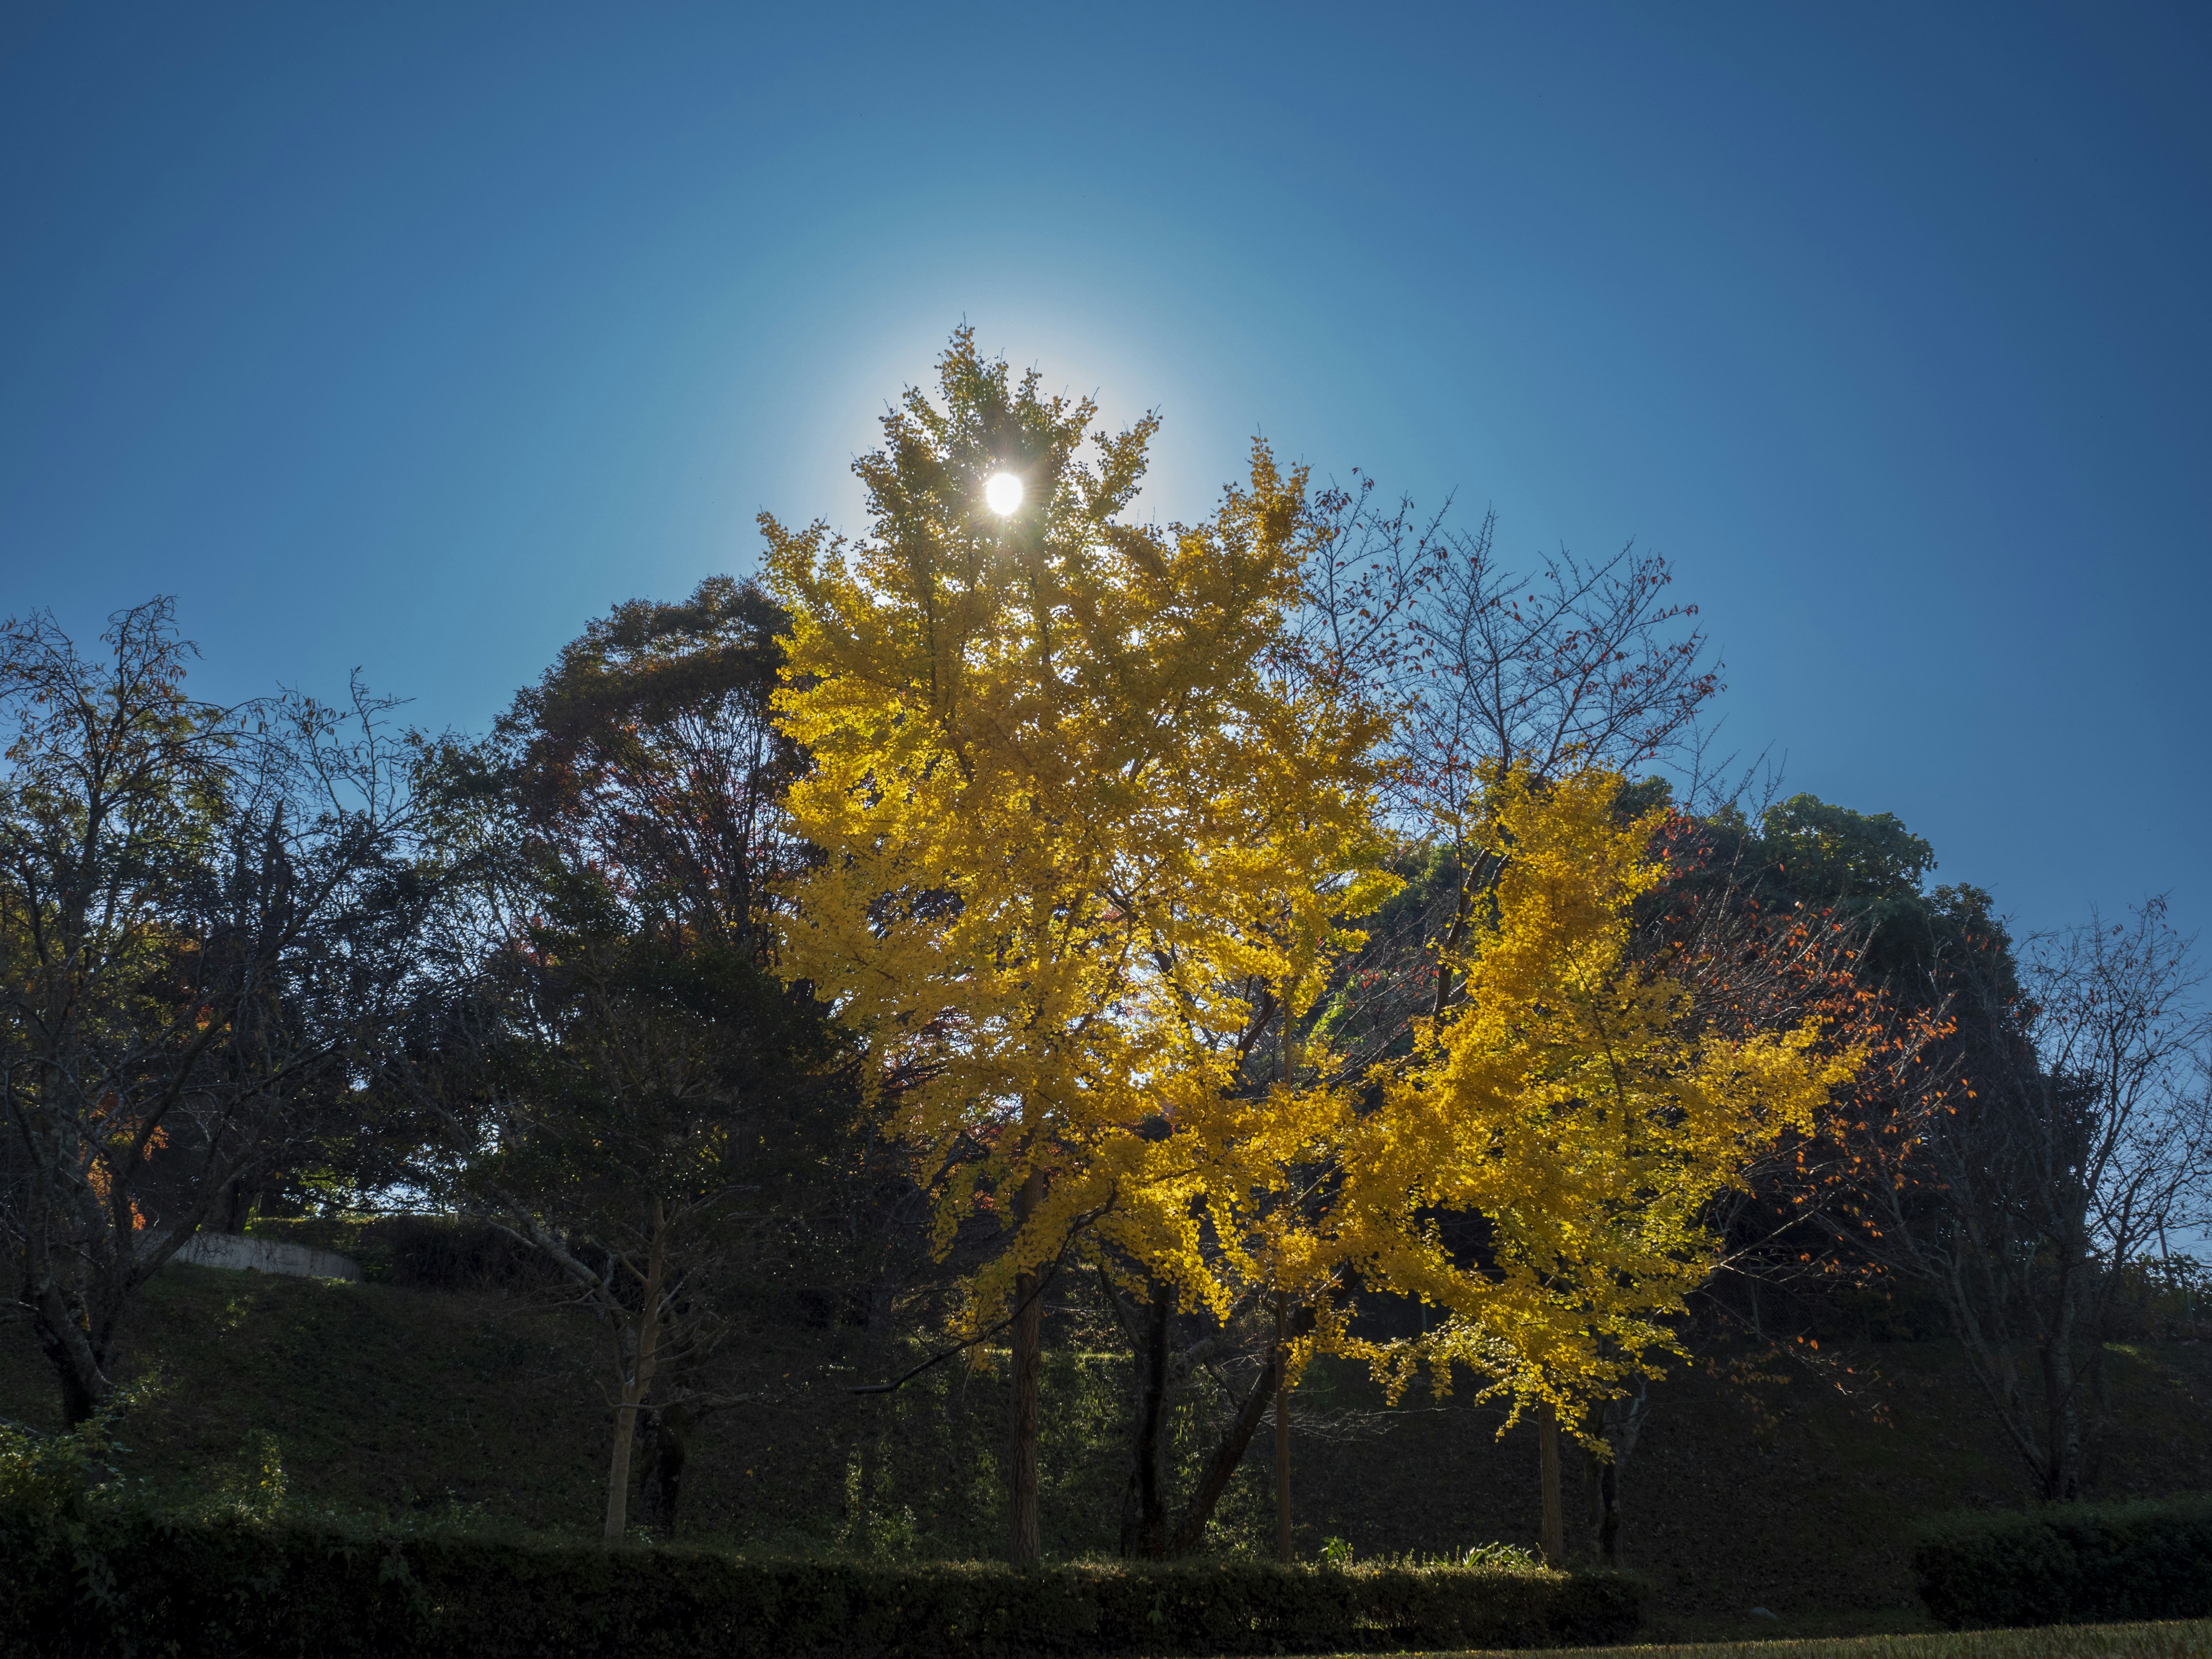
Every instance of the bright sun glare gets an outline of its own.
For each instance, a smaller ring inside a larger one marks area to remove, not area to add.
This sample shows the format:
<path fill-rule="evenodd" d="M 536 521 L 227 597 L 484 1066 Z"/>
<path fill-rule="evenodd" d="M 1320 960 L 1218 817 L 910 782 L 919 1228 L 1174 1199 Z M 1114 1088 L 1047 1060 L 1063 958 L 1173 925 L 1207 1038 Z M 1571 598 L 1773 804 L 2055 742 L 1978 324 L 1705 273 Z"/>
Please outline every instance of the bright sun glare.
<path fill-rule="evenodd" d="M 1012 514 L 1021 503 L 1024 493 L 1022 480 L 1012 473 L 1002 472 L 989 477 L 985 488 L 986 502 L 992 511 L 1002 516 Z"/>

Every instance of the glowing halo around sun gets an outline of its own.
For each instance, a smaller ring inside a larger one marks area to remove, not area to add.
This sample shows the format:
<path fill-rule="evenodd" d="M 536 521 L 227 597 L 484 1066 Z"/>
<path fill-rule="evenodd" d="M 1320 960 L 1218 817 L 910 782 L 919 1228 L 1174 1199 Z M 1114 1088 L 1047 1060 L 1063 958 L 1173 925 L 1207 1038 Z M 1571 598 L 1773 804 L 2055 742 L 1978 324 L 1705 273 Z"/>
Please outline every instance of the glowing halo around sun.
<path fill-rule="evenodd" d="M 1010 472 L 1001 472 L 990 477 L 985 486 L 985 501 L 992 512 L 1001 516 L 1011 515 L 1020 505 L 1024 496 L 1022 479 Z"/>

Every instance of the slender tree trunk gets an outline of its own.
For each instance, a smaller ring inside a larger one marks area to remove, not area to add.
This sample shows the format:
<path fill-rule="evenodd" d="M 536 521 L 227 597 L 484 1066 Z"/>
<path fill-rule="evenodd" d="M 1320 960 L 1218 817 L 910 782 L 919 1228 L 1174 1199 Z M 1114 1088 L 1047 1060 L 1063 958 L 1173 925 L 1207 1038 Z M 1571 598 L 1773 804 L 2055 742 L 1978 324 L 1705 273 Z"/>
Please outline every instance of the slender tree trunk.
<path fill-rule="evenodd" d="M 637 1368 L 623 1389 L 617 1409 L 602 1541 L 611 1545 L 620 1540 L 626 1531 L 628 1493 L 633 1445 L 635 1438 L 635 1419 L 650 1382 L 650 1369 L 641 1346 L 653 1339 L 649 1334 L 658 1324 L 655 1320 L 640 1334 L 641 1352 Z"/>
<path fill-rule="evenodd" d="M 1151 1285 L 1152 1299 L 1146 1304 L 1137 1360 L 1139 1371 L 1135 1455 L 1124 1520 L 1122 1554 L 1156 1558 L 1164 1556 L 1167 1547 L 1164 1423 L 1173 1302 L 1167 1286 Z"/>
<path fill-rule="evenodd" d="M 1274 1450 L 1276 1554 L 1279 1561 L 1289 1562 L 1295 1559 L 1292 1518 L 1287 1367 L 1287 1311 L 1284 1298 L 1278 1295 L 1275 1310 L 1275 1343 Z"/>
<path fill-rule="evenodd" d="M 1175 1555 L 1189 1554 L 1201 1547 L 1214 1510 L 1244 1457 L 1261 1421 L 1276 1399 L 1279 1367 L 1273 1351 L 1222 1437 L 1199 1484 L 1177 1522 L 1169 1542 L 1169 1552 Z"/>
<path fill-rule="evenodd" d="M 1040 1273 L 1032 1270 L 1018 1275 L 1015 1285 L 1017 1312 L 1012 1328 L 1011 1425 L 1011 1532 L 1008 1559 L 1018 1568 L 1031 1568 L 1041 1561 L 1038 1453 L 1042 1332 Z M 1015 1208 L 1018 1228 L 1027 1221 L 1043 1194 L 1043 1171 L 1032 1168 L 1020 1188 Z"/>
<path fill-rule="evenodd" d="M 611 1546 L 621 1540 L 626 1529 L 629 1480 L 637 1416 L 649 1394 L 657 1364 L 665 1254 L 665 1218 L 659 1204 L 656 1201 L 653 1237 L 637 1328 L 635 1362 L 617 1407 L 602 1542 Z"/>
<path fill-rule="evenodd" d="M 1589 1423 L 1593 1436 L 1601 1437 L 1613 1454 L 1609 1459 L 1590 1455 L 1587 1462 L 1592 1500 L 1590 1533 L 1593 1559 L 1608 1567 L 1620 1565 L 1619 1540 L 1622 1521 L 1620 1495 L 1626 1464 L 1632 1455 L 1649 1409 L 1649 1394 L 1641 1386 L 1636 1395 L 1621 1396 L 1598 1408 Z"/>
<path fill-rule="evenodd" d="M 1564 1521 L 1559 1423 L 1555 1409 L 1547 1402 L 1539 1407 L 1538 1428 L 1541 1518 L 1540 1549 L 1547 1565 L 1554 1568 L 1565 1567 Z"/>
<path fill-rule="evenodd" d="M 2080 1411 L 2074 1364 L 2077 1283 L 2069 1264 L 2058 1269 L 2058 1281 L 2051 1316 L 2037 1328 L 2038 1363 L 2042 1384 L 2045 1474 L 2042 1496 L 2050 1501 L 2069 1501 L 2080 1496 Z"/>
<path fill-rule="evenodd" d="M 2079 1497 L 2079 1415 L 2070 1372 L 2070 1355 L 2053 1343 L 2041 1357 L 2045 1399 L 2047 1479 L 2043 1496 L 2051 1501 L 2067 1502 Z"/>
<path fill-rule="evenodd" d="M 688 1455 L 688 1439 L 693 1425 L 692 1413 L 681 1403 L 666 1405 L 648 1413 L 641 1452 L 642 1470 L 638 1516 L 639 1522 L 668 1538 L 675 1535 L 682 1479 Z"/>
<path fill-rule="evenodd" d="M 1591 1521 L 1591 1553 L 1594 1559 L 1608 1567 L 1619 1565 L 1618 1537 L 1620 1522 L 1620 1471 L 1617 1462 L 1591 1455 L 1589 1461 L 1593 1500 Z"/>
<path fill-rule="evenodd" d="M 702 1357 L 690 1347 L 672 1350 L 663 1340 L 654 1385 L 661 1401 L 647 1404 L 638 1412 L 640 1443 L 632 1460 L 641 1467 L 635 1522 L 664 1537 L 673 1538 L 678 1529 L 679 1504 L 690 1443 L 708 1417 L 729 1401 L 701 1404 L 695 1389 Z M 680 1301 L 672 1310 L 666 1328 L 673 1331 L 684 1323 L 684 1308 Z"/>
<path fill-rule="evenodd" d="M 2087 1492 L 2096 1493 L 2101 1484 L 2106 1432 L 2112 1421 L 2106 1355 L 2104 1322 L 2100 1319 L 2089 1348 L 2088 1376 L 2090 1403 L 2087 1424 L 2083 1437 L 2079 1475 L 2080 1486 Z"/>
<path fill-rule="evenodd" d="M 1271 1345 L 1264 1364 L 1220 1439 L 1198 1486 L 1178 1519 L 1169 1539 L 1168 1553 L 1179 1556 L 1193 1553 L 1202 1545 L 1212 1513 L 1246 1455 L 1260 1425 L 1278 1399 L 1278 1383 L 1282 1373 L 1283 1349 Z M 1295 1340 L 1312 1330 L 1316 1316 L 1310 1308 L 1300 1308 L 1291 1316 L 1287 1334 Z"/>

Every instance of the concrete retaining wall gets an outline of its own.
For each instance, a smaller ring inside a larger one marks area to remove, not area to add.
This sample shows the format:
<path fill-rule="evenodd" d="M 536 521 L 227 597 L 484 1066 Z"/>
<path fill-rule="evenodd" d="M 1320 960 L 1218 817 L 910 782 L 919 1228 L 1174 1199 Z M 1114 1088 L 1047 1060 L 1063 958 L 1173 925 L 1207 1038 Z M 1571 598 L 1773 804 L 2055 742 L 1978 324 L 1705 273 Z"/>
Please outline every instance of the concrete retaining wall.
<path fill-rule="evenodd" d="M 284 1275 L 358 1280 L 362 1275 L 357 1261 L 346 1256 L 294 1243 L 242 1236 L 203 1232 L 196 1234 L 177 1252 L 174 1259 L 197 1265 L 229 1269 L 259 1271 Z"/>

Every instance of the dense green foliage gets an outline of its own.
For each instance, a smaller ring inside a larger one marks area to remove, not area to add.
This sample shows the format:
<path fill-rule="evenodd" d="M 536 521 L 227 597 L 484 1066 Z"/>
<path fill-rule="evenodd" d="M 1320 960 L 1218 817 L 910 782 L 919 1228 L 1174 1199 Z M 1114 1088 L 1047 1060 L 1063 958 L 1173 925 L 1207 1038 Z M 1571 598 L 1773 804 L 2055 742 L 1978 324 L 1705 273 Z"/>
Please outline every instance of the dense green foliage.
<path fill-rule="evenodd" d="M 71 1533 L 57 1528 L 52 1506 L 0 1508 L 0 1544 L 11 1565 L 35 1559 L 42 1571 L 9 1571 L 0 1588 L 0 1645 L 10 1653 L 64 1655 L 154 1650 L 179 1656 L 407 1654 L 501 1659 L 501 1656 L 848 1655 L 950 1656 L 1228 1653 L 1603 1642 L 1626 1635 L 1640 1618 L 1641 1589 L 1621 1575 L 1463 1567 L 1289 1568 L 1247 1561 L 1143 1569 L 1085 1564 L 1025 1573 L 994 1565 L 885 1565 L 843 1560 L 752 1560 L 702 1551 L 620 1549 L 263 1519 L 245 1507 L 187 1518 L 99 1503 Z"/>
<path fill-rule="evenodd" d="M 2212 1496 L 2200 1496 L 2112 1505 L 2062 1505 L 2022 1513 L 1987 1513 L 1945 1517 L 1925 1526 L 1914 1549 L 1914 1565 L 1921 1595 L 1933 1613 L 1954 1627 L 1973 1625 L 2017 1626 L 2117 1620 L 2202 1617 L 2212 1613 Z"/>

